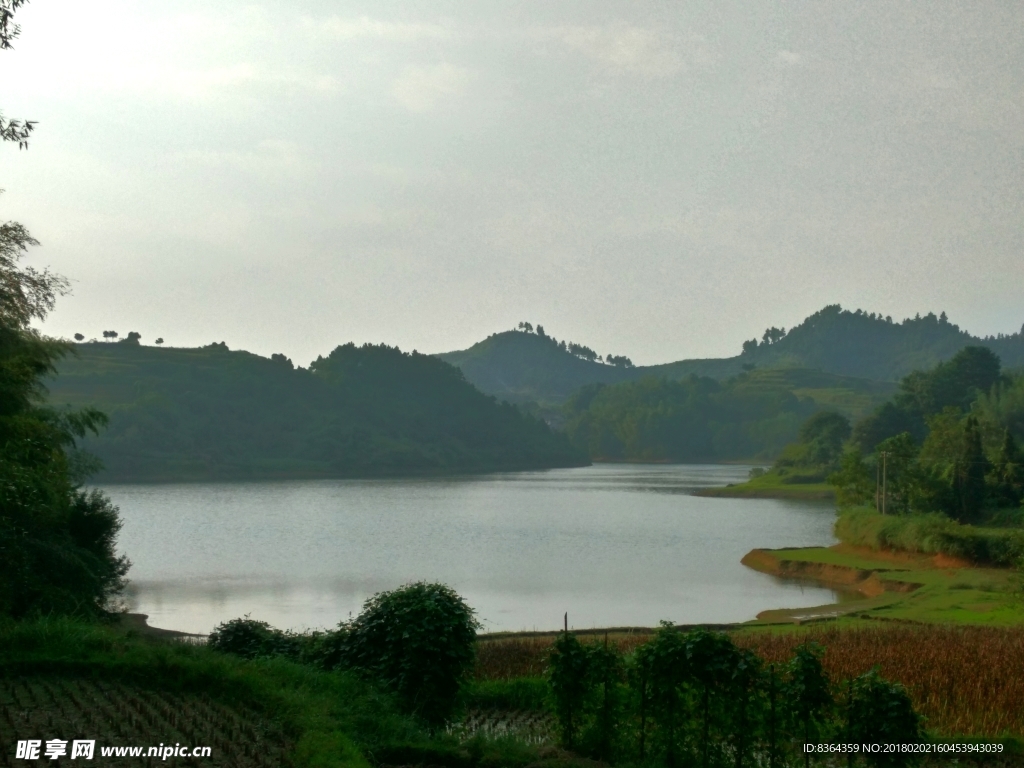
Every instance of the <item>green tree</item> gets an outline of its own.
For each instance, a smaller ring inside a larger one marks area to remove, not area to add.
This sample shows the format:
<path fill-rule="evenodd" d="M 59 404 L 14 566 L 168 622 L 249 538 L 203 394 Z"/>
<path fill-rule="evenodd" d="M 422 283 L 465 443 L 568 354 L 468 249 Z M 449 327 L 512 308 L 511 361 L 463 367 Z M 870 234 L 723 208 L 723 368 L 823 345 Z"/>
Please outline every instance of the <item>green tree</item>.
<path fill-rule="evenodd" d="M 888 513 L 905 514 L 910 512 L 921 486 L 919 467 L 917 461 L 919 449 L 909 433 L 905 432 L 880 442 L 877 448 L 878 463 L 882 468 L 883 509 Z"/>
<path fill-rule="evenodd" d="M 652 639 L 638 649 L 636 662 L 644 672 L 647 688 L 646 699 L 654 729 L 655 745 L 663 755 L 668 768 L 675 768 L 679 763 L 684 742 L 684 729 L 688 719 L 688 700 L 686 686 L 689 676 L 689 663 L 684 637 L 668 622 L 663 622 Z"/>
<path fill-rule="evenodd" d="M 783 688 L 783 698 L 788 717 L 791 733 L 805 743 L 824 741 L 834 703 L 828 679 L 821 664 L 822 648 L 814 642 L 798 647 L 787 668 L 787 675 Z M 804 766 L 810 766 L 810 753 L 804 753 Z"/>
<path fill-rule="evenodd" d="M 812 416 L 801 426 L 799 436 L 801 441 L 808 446 L 808 460 L 819 466 L 832 467 L 836 465 L 842 453 L 843 443 L 851 436 L 851 426 L 849 420 L 841 414 L 830 411 L 822 411 Z"/>
<path fill-rule="evenodd" d="M 723 747 L 726 742 L 727 712 L 732 693 L 733 675 L 741 659 L 738 650 L 726 634 L 697 629 L 686 634 L 684 640 L 687 662 L 687 682 L 694 688 L 696 709 L 695 713 L 699 726 L 696 742 L 697 764 L 704 768 L 721 761 Z"/>
<path fill-rule="evenodd" d="M 52 308 L 57 297 L 67 292 L 67 282 L 59 276 L 22 267 L 17 263 L 34 241 L 20 225 L 0 225 L 0 451 L 0 612 L 20 617 L 37 613 L 96 615 L 107 610 L 122 586 L 129 564 L 126 558 L 116 556 L 116 536 L 121 524 L 115 507 L 99 492 L 85 492 L 80 485 L 96 464 L 77 450 L 77 442 L 89 432 L 98 432 L 106 417 L 94 409 L 60 411 L 44 406 L 44 379 L 55 372 L 55 363 L 72 349 L 68 343 L 46 338 L 28 324 L 43 319 Z"/>
<path fill-rule="evenodd" d="M 39 245 L 23 225 L 15 222 L 0 223 L 0 615 L 19 617 L 43 614 L 95 616 L 108 611 L 122 588 L 129 562 L 116 554 L 116 535 L 121 526 L 117 510 L 101 492 L 85 492 L 80 483 L 97 464 L 77 450 L 77 442 L 89 432 L 97 432 L 105 422 L 104 415 L 92 409 L 58 411 L 44 406 L 44 379 L 55 373 L 55 363 L 72 349 L 68 343 L 45 337 L 29 325 L 34 320 L 43 320 L 53 308 L 57 298 L 69 291 L 64 277 L 19 264 L 30 246 Z M 0 0 L 0 49 L 9 49 L 19 30 L 12 17 L 26 0 Z M 34 125 L 30 122 L 6 121 L 0 115 L 0 140 L 17 142 L 23 149 Z"/>
<path fill-rule="evenodd" d="M 552 647 L 548 662 L 547 674 L 555 702 L 555 712 L 559 722 L 562 744 L 569 749 L 573 749 L 578 743 L 578 739 L 584 723 L 584 709 L 591 687 L 591 667 L 592 657 L 574 634 L 567 631 L 559 635 Z"/>
<path fill-rule="evenodd" d="M 359 616 L 344 628 L 347 632 L 344 654 L 345 663 L 368 674 L 396 693 L 406 709 L 433 726 L 442 725 L 453 713 L 460 686 L 474 659 L 476 632 L 479 626 L 473 611 L 455 591 L 445 585 L 419 582 L 376 594 L 366 601 Z"/>
<path fill-rule="evenodd" d="M 1012 433 L 1009 429 L 1005 429 L 999 453 L 992 467 L 990 489 L 994 505 L 1001 507 L 1012 507 L 1019 506 L 1024 498 L 1024 460 L 1014 438 Z"/>
<path fill-rule="evenodd" d="M 909 695 L 902 685 L 885 680 L 874 669 L 851 681 L 846 709 L 847 720 L 845 740 L 852 743 L 893 744 L 910 744 L 920 742 L 922 737 L 920 716 L 915 712 Z M 872 753 L 866 756 L 869 764 L 881 768 L 899 768 L 917 763 L 917 756 L 913 753 L 896 751 Z"/>
<path fill-rule="evenodd" d="M 836 488 L 836 499 L 838 506 L 843 507 L 860 505 L 873 501 L 876 488 L 876 481 L 875 474 L 864 461 L 859 449 L 855 447 L 851 447 L 841 456 L 839 469 L 828 477 L 828 482 Z"/>
<path fill-rule="evenodd" d="M 985 476 L 990 466 L 983 450 L 981 433 L 977 418 L 972 415 L 967 418 L 964 424 L 964 432 L 961 451 L 956 460 L 953 471 L 953 484 L 952 488 L 955 501 L 955 517 L 963 523 L 976 522 L 979 518 L 986 499 Z"/>

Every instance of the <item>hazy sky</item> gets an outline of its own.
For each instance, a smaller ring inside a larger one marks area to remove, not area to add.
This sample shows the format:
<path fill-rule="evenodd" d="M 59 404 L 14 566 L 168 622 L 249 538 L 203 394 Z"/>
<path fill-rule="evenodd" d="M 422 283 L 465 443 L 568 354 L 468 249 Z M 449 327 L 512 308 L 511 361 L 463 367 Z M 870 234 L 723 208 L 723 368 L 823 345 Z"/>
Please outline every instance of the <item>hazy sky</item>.
<path fill-rule="evenodd" d="M 526 318 L 552 333 L 645 363 L 733 354 L 768 325 L 790 326 L 830 302 L 901 317 L 940 309 L 973 333 L 1013 332 L 1024 322 L 1024 18 L 1018 2 L 820 3 L 694 2 L 320 2 L 175 2 L 34 0 L 17 15 L 24 31 L 13 52 L 0 52 L 0 106 L 6 116 L 40 121 L 29 152 L 0 146 L 0 218 L 22 221 L 42 243 L 29 263 L 50 266 L 73 279 L 74 295 L 61 302 L 45 329 L 59 335 L 135 331 L 180 347 L 219 341 L 265 354 L 283 352 L 302 364 L 348 340 L 382 342 L 433 352 L 461 348 Z"/>

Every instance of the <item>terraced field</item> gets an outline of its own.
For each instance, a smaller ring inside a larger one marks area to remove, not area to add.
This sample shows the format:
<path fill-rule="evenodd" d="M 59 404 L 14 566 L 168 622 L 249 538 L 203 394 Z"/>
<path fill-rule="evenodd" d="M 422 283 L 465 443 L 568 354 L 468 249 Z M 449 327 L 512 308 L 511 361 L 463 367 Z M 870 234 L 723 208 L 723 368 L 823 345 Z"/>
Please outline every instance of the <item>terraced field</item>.
<path fill-rule="evenodd" d="M 173 765 L 212 768 L 280 768 L 291 745 L 279 727 L 254 713 L 225 706 L 203 695 L 186 695 L 156 691 L 99 680 L 41 676 L 24 678 L 0 678 L 0 766 L 83 764 L 99 766 L 127 765 L 144 766 Z M 30 739 L 45 741 L 53 739 L 67 740 L 67 755 L 56 760 L 27 761 L 16 759 L 16 741 Z M 147 749 L 158 746 L 210 747 L 210 757 L 146 757 Z M 95 740 L 94 761 L 70 760 L 72 740 Z M 143 757 L 103 757 L 101 747 L 125 747 L 144 746 Z"/>

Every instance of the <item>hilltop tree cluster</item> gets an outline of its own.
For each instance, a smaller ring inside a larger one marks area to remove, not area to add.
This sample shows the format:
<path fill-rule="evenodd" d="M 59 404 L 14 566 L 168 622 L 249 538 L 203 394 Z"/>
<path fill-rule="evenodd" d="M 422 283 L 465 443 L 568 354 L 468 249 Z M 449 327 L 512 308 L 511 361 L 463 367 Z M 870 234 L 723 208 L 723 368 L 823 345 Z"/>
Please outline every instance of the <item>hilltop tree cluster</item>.
<path fill-rule="evenodd" d="M 538 336 L 549 341 L 560 350 L 584 360 L 601 363 L 617 367 L 628 368 L 636 367 L 628 357 L 619 355 L 609 354 L 603 357 L 587 346 L 572 342 L 560 341 L 553 337 L 546 334 L 543 327 L 538 324 L 535 329 L 531 323 L 523 321 L 518 324 L 517 330 L 526 333 L 534 333 Z"/>

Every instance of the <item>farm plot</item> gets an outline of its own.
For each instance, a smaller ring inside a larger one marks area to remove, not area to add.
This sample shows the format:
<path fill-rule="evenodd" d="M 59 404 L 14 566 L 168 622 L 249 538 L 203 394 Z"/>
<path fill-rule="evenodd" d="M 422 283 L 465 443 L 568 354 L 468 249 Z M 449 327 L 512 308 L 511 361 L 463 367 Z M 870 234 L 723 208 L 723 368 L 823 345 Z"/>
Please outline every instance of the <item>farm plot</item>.
<path fill-rule="evenodd" d="M 1 678 L 0 684 L 0 767 L 35 764 L 14 758 L 17 740 L 37 739 L 45 743 L 49 739 L 74 740 L 96 740 L 94 760 L 86 764 L 97 766 L 128 765 L 154 766 L 158 765 L 201 766 L 208 768 L 280 768 L 290 745 L 279 727 L 254 713 L 220 704 L 203 695 L 186 695 L 144 689 L 113 682 L 40 676 L 27 678 Z M 146 749 L 158 745 L 178 745 L 211 747 L 211 757 L 145 757 Z M 102 757 L 101 747 L 144 746 L 143 757 Z M 40 760 L 37 764 L 64 764 L 68 757 L 57 760 Z"/>

